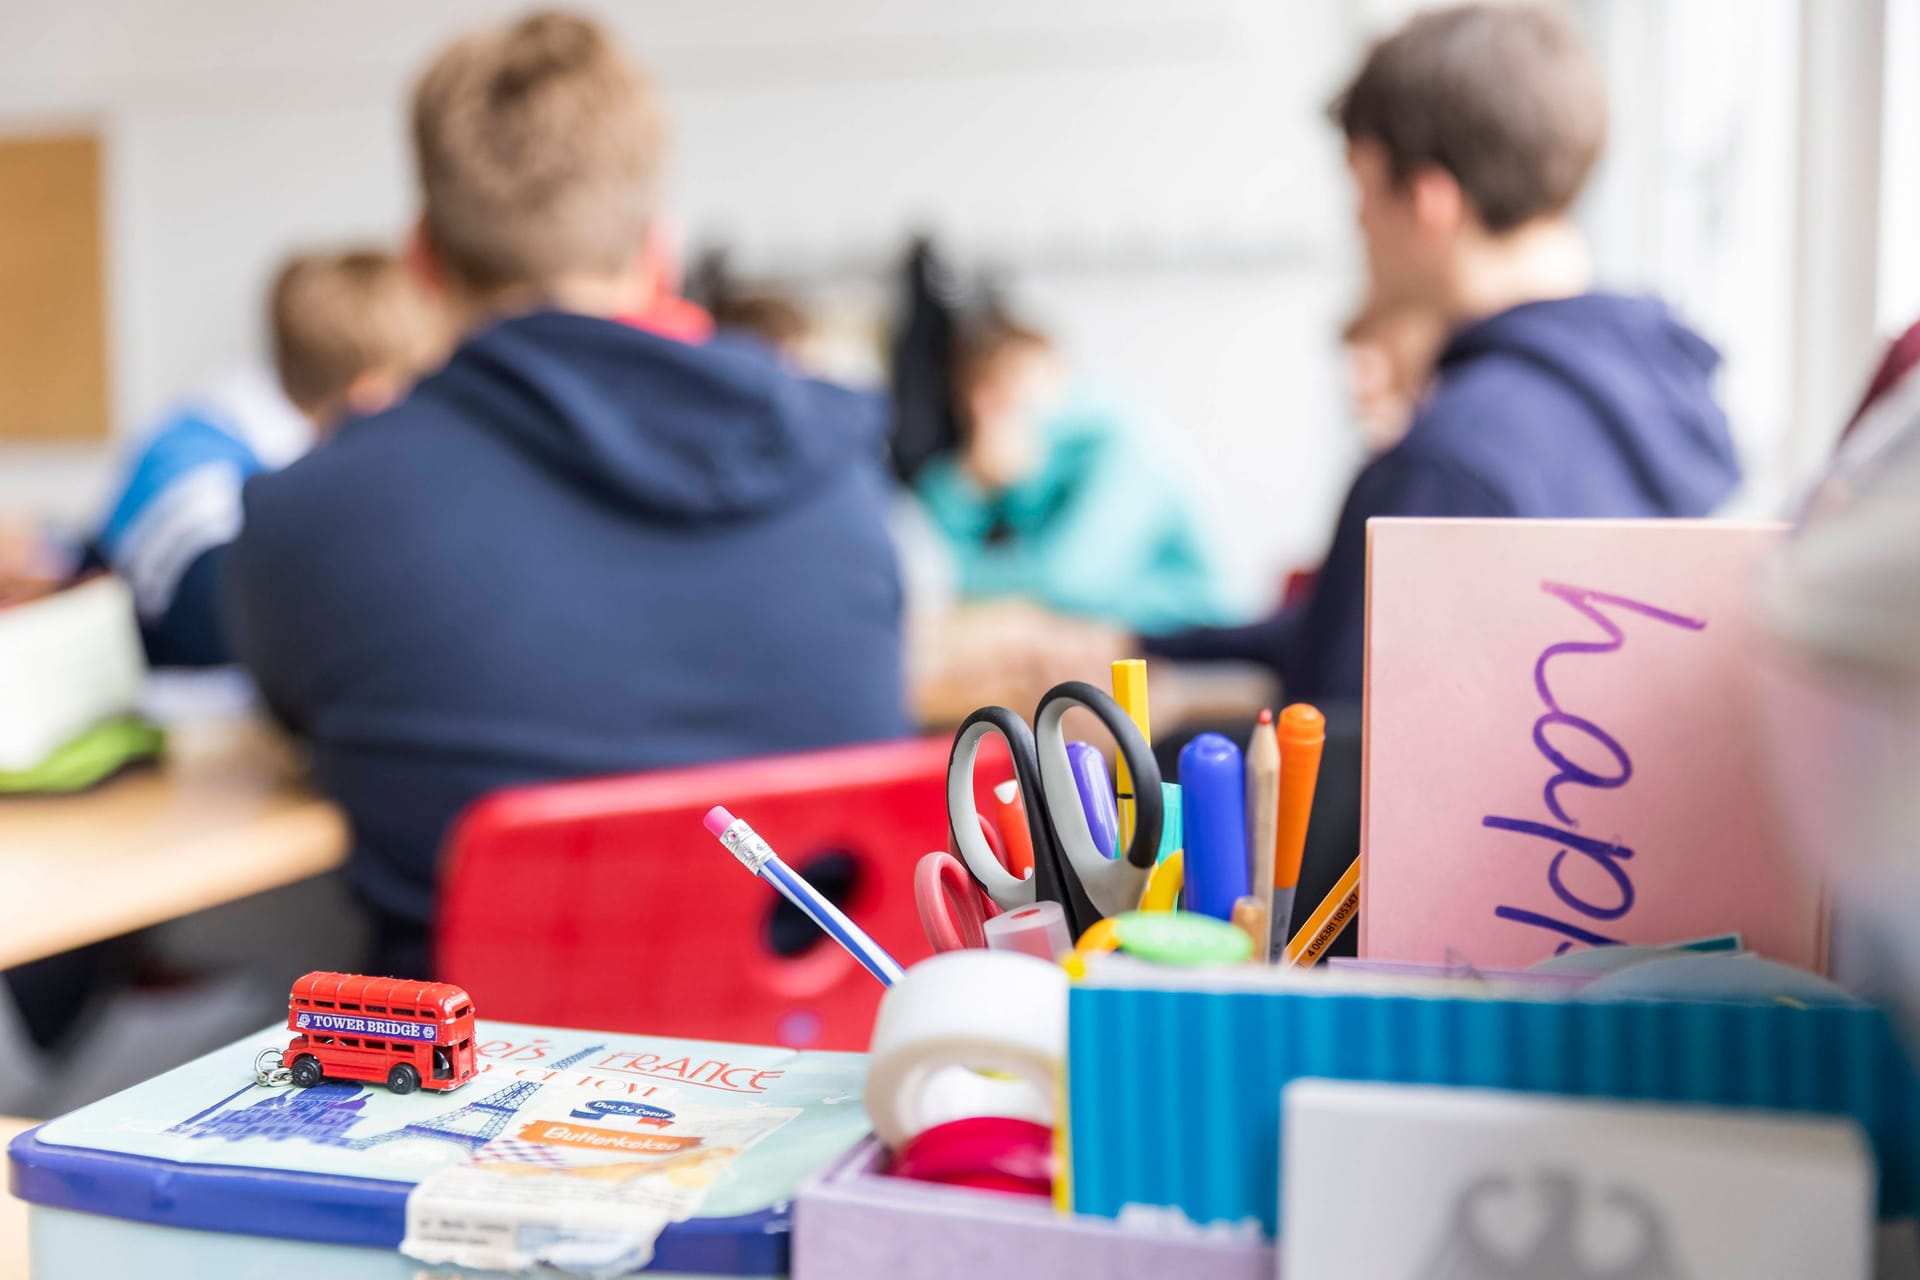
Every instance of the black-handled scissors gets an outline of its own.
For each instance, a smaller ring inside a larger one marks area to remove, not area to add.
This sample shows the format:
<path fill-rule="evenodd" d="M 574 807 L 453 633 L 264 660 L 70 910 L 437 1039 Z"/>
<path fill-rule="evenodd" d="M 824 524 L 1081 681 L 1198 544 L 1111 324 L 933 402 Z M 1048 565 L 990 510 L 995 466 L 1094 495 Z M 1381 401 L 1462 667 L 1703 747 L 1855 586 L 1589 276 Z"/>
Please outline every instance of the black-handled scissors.
<path fill-rule="evenodd" d="M 973 877 L 996 905 L 1007 911 L 1038 901 L 1060 901 L 1075 939 L 1099 919 L 1135 909 L 1157 857 L 1164 819 L 1160 772 L 1147 740 L 1121 706 L 1108 693 L 1086 682 L 1070 681 L 1053 687 L 1040 700 L 1032 729 L 1015 713 L 1000 705 L 980 708 L 967 717 L 956 734 L 947 772 L 947 807 L 954 842 Z M 1119 858 L 1109 858 L 1095 841 L 1080 800 L 1067 749 L 1062 720 L 1070 710 L 1083 709 L 1097 717 L 1114 740 L 1135 784 L 1135 825 L 1131 843 Z M 997 860 L 981 835 L 973 777 L 981 742 L 995 732 L 1007 742 L 1034 846 L 1034 871 L 1018 880 Z"/>

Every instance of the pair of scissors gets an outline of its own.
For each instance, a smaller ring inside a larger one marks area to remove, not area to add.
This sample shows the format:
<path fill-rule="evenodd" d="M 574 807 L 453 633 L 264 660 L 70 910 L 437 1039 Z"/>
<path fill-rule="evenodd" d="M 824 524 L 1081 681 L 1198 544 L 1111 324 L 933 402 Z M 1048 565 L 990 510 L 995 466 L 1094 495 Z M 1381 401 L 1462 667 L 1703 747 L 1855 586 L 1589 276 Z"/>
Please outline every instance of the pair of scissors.
<path fill-rule="evenodd" d="M 971 713 L 957 731 L 947 771 L 947 806 L 953 843 L 977 884 L 997 907 L 1006 912 L 1036 901 L 1060 901 L 1074 938 L 1100 919 L 1136 908 L 1158 853 L 1164 815 L 1159 770 L 1147 740 L 1123 708 L 1108 693 L 1086 682 L 1070 681 L 1051 688 L 1040 700 L 1032 728 L 1007 707 L 988 706 Z M 1092 713 L 1111 735 L 1133 779 L 1136 793 L 1135 826 L 1129 846 L 1115 859 L 1097 842 L 1083 808 L 1062 725 L 1067 712 L 1078 709 Z M 981 742 L 996 733 L 1006 741 L 1025 808 L 1034 850 L 1034 867 L 1025 877 L 1016 878 L 998 861 L 980 833 L 980 820 L 975 801 L 974 774 Z"/>
<path fill-rule="evenodd" d="M 964 949 L 986 948 L 985 922 L 999 914 L 999 908 L 992 903 L 956 856 L 952 844 L 949 851 L 929 852 L 916 865 L 914 884 L 917 912 L 923 929 L 935 953 Z M 982 838 L 997 861 L 1011 869 L 1013 865 L 998 829 L 982 815 L 978 823 Z"/>
<path fill-rule="evenodd" d="M 947 852 L 930 852 L 916 866 L 914 884 L 918 914 L 931 946 L 937 952 L 987 947 L 985 923 L 999 914 L 999 910 L 985 895 L 963 864 Z"/>

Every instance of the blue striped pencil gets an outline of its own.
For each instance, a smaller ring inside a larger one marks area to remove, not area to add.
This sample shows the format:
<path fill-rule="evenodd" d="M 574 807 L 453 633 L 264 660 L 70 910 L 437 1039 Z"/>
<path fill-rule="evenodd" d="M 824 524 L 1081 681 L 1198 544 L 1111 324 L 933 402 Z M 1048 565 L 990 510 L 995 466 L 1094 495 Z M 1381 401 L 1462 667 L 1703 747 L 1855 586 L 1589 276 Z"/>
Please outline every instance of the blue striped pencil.
<path fill-rule="evenodd" d="M 766 880 L 845 949 L 882 984 L 890 986 L 904 975 L 902 968 L 883 948 L 778 857 L 773 848 L 743 820 L 735 818 L 724 806 L 715 806 L 705 816 L 704 825 L 744 866 Z"/>

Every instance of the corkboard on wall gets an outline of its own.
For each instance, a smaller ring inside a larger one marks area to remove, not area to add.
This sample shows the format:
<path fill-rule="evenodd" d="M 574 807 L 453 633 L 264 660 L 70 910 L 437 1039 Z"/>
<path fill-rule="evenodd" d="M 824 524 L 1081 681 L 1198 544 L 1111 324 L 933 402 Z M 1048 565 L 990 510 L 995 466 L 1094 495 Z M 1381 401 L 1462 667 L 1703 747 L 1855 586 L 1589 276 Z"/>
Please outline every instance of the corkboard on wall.
<path fill-rule="evenodd" d="M 0 442 L 104 440 L 109 430 L 108 380 L 102 238 L 100 149 L 97 137 L 81 134 L 0 137 Z"/>

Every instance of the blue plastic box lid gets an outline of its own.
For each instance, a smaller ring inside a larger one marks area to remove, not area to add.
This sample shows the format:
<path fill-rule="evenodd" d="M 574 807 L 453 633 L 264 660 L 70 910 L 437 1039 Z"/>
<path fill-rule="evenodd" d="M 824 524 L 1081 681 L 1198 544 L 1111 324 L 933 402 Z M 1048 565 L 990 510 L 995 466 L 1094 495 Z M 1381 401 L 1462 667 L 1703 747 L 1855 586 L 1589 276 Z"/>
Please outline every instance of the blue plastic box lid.
<path fill-rule="evenodd" d="M 254 1081 L 254 1060 L 263 1049 L 284 1047 L 289 1033 L 276 1027 L 18 1136 L 9 1149 L 13 1193 L 32 1204 L 182 1228 L 395 1250 L 406 1234 L 408 1196 L 430 1175 L 490 1158 L 564 1161 L 584 1149 L 605 1162 L 608 1149 L 654 1152 L 669 1143 L 699 1149 L 701 1128 L 754 1133 L 753 1139 L 702 1148 L 708 1166 L 689 1175 L 702 1194 L 693 1216 L 667 1225 L 656 1243 L 650 1270 L 729 1275 L 775 1275 L 787 1271 L 791 1200 L 804 1176 L 849 1148 L 868 1131 L 862 1104 L 865 1055 L 824 1053 L 482 1022 L 477 1037 L 481 1074 L 454 1091 L 396 1096 L 383 1087 L 329 1081 L 313 1088 L 261 1086 Z"/>

